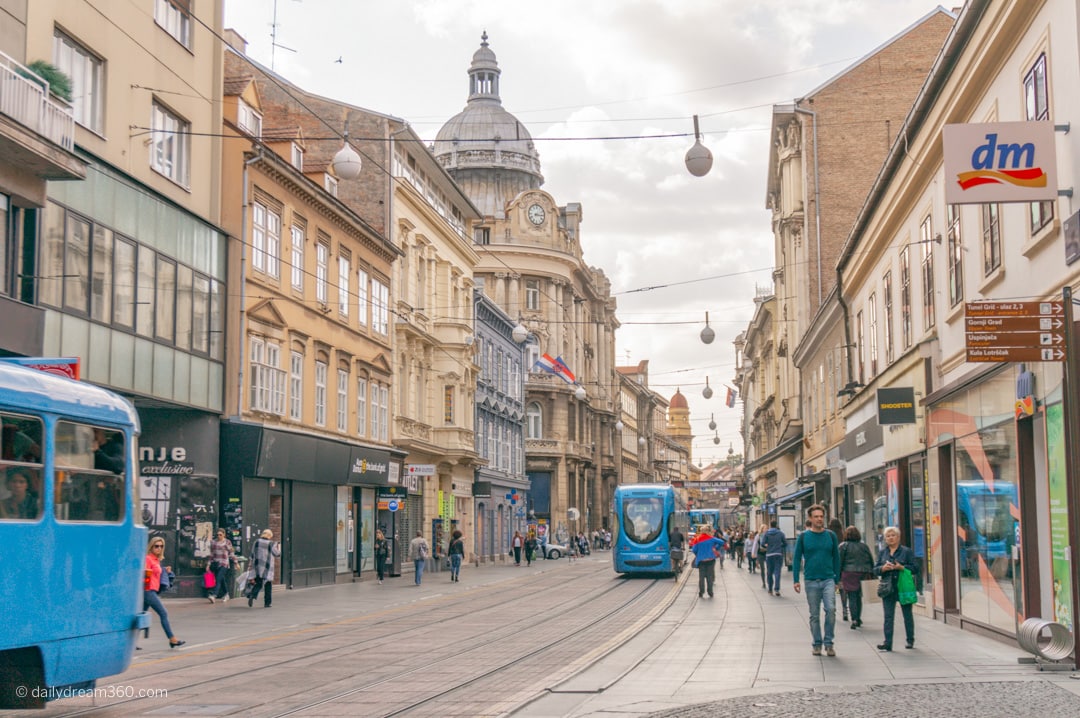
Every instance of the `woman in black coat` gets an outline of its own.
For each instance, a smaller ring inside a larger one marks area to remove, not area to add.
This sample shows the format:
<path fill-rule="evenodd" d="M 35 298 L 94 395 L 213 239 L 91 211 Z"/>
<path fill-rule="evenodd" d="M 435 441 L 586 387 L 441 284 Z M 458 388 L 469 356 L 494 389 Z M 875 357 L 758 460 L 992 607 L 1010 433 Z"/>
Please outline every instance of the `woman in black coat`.
<path fill-rule="evenodd" d="M 861 534 L 855 526 L 849 526 L 844 533 L 844 542 L 839 545 L 842 596 L 846 597 L 846 605 L 850 612 L 850 629 L 858 629 L 862 624 L 862 598 L 861 581 L 874 570 L 874 561 L 870 549 L 861 539 Z"/>
<path fill-rule="evenodd" d="M 891 526 L 884 529 L 885 548 L 879 553 L 874 569 L 874 574 L 880 577 L 882 582 L 891 581 L 893 589 L 889 594 L 882 596 L 884 619 L 884 642 L 876 647 L 881 651 L 892 651 L 895 610 L 899 597 L 896 587 L 900 571 L 907 567 L 914 574 L 919 570 L 913 550 L 900 544 L 900 530 Z M 911 605 L 901 604 L 906 634 L 906 648 L 914 649 L 914 619 Z"/>

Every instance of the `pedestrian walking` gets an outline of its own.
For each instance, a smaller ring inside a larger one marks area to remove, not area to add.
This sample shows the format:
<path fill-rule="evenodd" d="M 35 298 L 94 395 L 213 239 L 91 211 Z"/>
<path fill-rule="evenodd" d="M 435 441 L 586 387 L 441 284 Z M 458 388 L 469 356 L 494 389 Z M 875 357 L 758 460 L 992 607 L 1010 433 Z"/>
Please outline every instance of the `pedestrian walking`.
<path fill-rule="evenodd" d="M 755 573 L 756 569 L 756 562 L 758 547 L 758 532 L 751 531 L 746 537 L 744 543 L 744 549 L 748 572 Z"/>
<path fill-rule="evenodd" d="M 415 585 L 421 585 L 422 576 L 425 564 L 430 555 L 430 548 L 421 530 L 417 530 L 414 537 L 411 541 L 409 547 L 409 556 L 414 565 L 414 573 Z"/>
<path fill-rule="evenodd" d="M 828 521 L 828 528 L 834 535 L 839 546 L 845 539 L 845 530 L 840 520 L 834 517 Z M 842 618 L 846 623 L 849 619 L 849 607 L 846 593 L 841 588 L 839 591 L 840 600 L 842 611 Z M 838 588 L 841 582 L 838 579 Z"/>
<path fill-rule="evenodd" d="M 280 544 L 272 540 L 273 532 L 269 529 L 264 529 L 253 545 L 251 551 L 251 562 L 252 582 L 247 591 L 247 606 L 251 608 L 261 589 L 263 593 L 264 608 L 270 608 L 272 604 L 272 587 L 275 571 L 275 558 L 281 555 Z"/>
<path fill-rule="evenodd" d="M 382 585 L 385 575 L 387 562 L 389 558 L 389 543 L 381 529 L 377 529 L 375 535 L 374 551 L 376 568 L 379 584 Z"/>
<path fill-rule="evenodd" d="M 786 536 L 777 526 L 777 520 L 771 520 L 769 529 L 765 533 L 762 541 L 764 545 L 767 586 L 770 595 L 780 596 L 780 583 L 786 545 Z"/>
<path fill-rule="evenodd" d="M 916 558 L 913 551 L 900 543 L 900 532 L 898 528 L 891 526 L 885 528 L 883 533 L 885 548 L 879 553 L 873 572 L 878 576 L 885 587 L 878 590 L 881 596 L 884 616 L 884 642 L 877 646 L 878 650 L 887 652 L 892 650 L 896 604 L 900 602 L 906 633 L 906 649 L 913 649 L 915 640 L 913 610 L 914 596 L 908 598 L 900 588 L 900 579 L 905 568 L 913 574 L 918 570 Z M 914 586 L 910 588 L 913 593 Z"/>
<path fill-rule="evenodd" d="M 528 566 L 531 566 L 532 561 L 536 559 L 536 553 L 539 543 L 534 532 L 530 531 L 525 541 L 524 552 L 525 558 Z"/>
<path fill-rule="evenodd" d="M 858 629 L 862 624 L 862 610 L 863 606 L 861 584 L 862 580 L 873 574 L 874 562 L 870 549 L 861 539 L 861 534 L 855 526 L 849 526 L 844 533 L 844 542 L 840 544 L 841 588 L 846 599 L 851 621 L 850 629 Z"/>
<path fill-rule="evenodd" d="M 232 542 L 227 540 L 225 528 L 219 528 L 216 533 L 216 538 L 212 540 L 210 545 L 211 561 L 210 568 L 215 580 L 215 585 L 212 589 L 208 589 L 208 597 L 211 604 L 215 603 L 215 599 L 219 599 L 226 603 L 229 599 L 228 587 L 230 569 L 234 568 L 236 564 L 235 552 Z"/>
<path fill-rule="evenodd" d="M 168 578 L 172 572 L 170 566 L 161 566 L 165 545 L 164 539 L 160 537 L 154 537 L 149 541 L 145 563 L 144 588 L 144 611 L 153 610 L 159 617 L 162 628 L 168 639 L 171 648 L 177 648 L 187 642 L 177 638 L 172 631 L 167 612 L 159 596 L 160 591 L 167 589 L 169 585 Z"/>
<path fill-rule="evenodd" d="M 450 561 L 451 577 L 451 582 L 458 582 L 459 578 L 461 565 L 463 561 L 465 550 L 463 535 L 460 530 L 455 529 L 452 534 L 448 549 L 448 556 Z"/>
<path fill-rule="evenodd" d="M 711 598 L 714 594 L 715 568 L 718 557 L 723 555 L 725 543 L 721 538 L 712 537 L 706 529 L 701 538 L 694 543 L 691 549 L 694 554 L 694 564 L 699 573 L 698 587 L 699 591 L 699 597 L 703 597 L 706 591 Z"/>
<path fill-rule="evenodd" d="M 809 529 L 800 534 L 795 546 L 793 565 L 793 587 L 796 593 L 801 592 L 800 573 L 804 573 L 806 588 L 806 597 L 809 609 L 809 620 L 812 637 L 812 655 L 821 656 L 823 643 L 826 655 L 835 657 L 834 640 L 836 587 L 840 578 L 839 543 L 834 533 L 825 529 L 825 510 L 823 506 L 815 504 L 808 509 L 811 525 Z M 822 635 L 821 616 L 822 603 L 825 615 L 824 636 Z"/>
<path fill-rule="evenodd" d="M 734 533 L 732 543 L 732 548 L 737 568 L 742 568 L 745 555 L 746 536 L 741 529 Z"/>
<path fill-rule="evenodd" d="M 516 566 L 520 567 L 521 561 L 522 551 L 524 547 L 524 539 L 519 531 L 515 531 L 512 540 L 512 548 L 515 564 Z"/>

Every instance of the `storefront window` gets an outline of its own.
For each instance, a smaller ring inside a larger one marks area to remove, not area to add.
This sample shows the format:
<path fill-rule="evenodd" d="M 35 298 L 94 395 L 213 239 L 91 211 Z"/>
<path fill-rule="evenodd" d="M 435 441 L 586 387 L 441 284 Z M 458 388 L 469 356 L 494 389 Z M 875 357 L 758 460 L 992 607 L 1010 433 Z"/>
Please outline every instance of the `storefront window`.
<path fill-rule="evenodd" d="M 875 557 L 885 547 L 883 534 L 888 516 L 885 483 L 881 476 L 873 476 L 852 484 L 850 488 L 849 503 L 852 524 L 859 530 L 863 540 L 871 549 Z"/>
<path fill-rule="evenodd" d="M 957 550 L 960 578 L 961 610 L 963 615 L 979 622 L 1011 632 L 1015 630 L 1015 579 L 1019 577 L 1019 554 L 1014 552 L 1020 523 L 1013 517 L 1019 515 L 1014 462 L 1015 432 L 1012 423 L 1007 422 L 956 438 L 956 474 Z"/>

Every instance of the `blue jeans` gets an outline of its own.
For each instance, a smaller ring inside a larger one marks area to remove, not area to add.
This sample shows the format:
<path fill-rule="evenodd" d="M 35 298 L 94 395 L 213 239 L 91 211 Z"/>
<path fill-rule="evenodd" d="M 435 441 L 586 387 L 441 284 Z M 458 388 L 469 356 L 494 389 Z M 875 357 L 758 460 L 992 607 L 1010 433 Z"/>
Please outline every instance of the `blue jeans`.
<path fill-rule="evenodd" d="M 414 559 L 415 585 L 420 585 L 424 568 L 425 563 L 425 559 Z"/>
<path fill-rule="evenodd" d="M 451 570 L 451 574 L 453 578 L 457 578 L 460 573 L 460 569 L 462 562 L 462 555 L 458 554 L 450 554 Z"/>
<path fill-rule="evenodd" d="M 228 578 L 230 564 L 217 564 L 214 568 L 214 572 L 216 584 L 214 588 L 209 590 L 209 593 L 219 599 L 223 598 L 228 595 L 229 591 Z"/>
<path fill-rule="evenodd" d="M 157 592 L 148 590 L 144 590 L 144 610 L 151 609 L 159 616 L 161 625 L 167 637 L 172 640 L 174 637 L 168 618 L 167 612 Z"/>
<path fill-rule="evenodd" d="M 806 579 L 803 584 L 805 591 L 809 609 L 809 621 L 814 647 L 820 647 L 823 642 L 826 647 L 832 646 L 834 642 L 835 614 L 835 581 L 831 579 L 822 579 L 816 580 Z M 824 602 L 825 617 L 824 640 L 822 636 L 820 610 Z"/>
<path fill-rule="evenodd" d="M 780 588 L 781 571 L 783 566 L 783 555 L 778 554 L 776 555 L 768 555 L 766 558 L 766 572 L 768 587 L 769 591 L 779 592 Z"/>

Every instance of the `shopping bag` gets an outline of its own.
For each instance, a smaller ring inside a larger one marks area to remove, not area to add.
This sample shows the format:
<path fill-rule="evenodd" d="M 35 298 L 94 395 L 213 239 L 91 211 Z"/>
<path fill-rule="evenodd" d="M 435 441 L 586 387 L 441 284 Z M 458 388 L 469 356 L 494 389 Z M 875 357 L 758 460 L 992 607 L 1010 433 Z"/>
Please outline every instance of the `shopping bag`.
<path fill-rule="evenodd" d="M 875 578 L 871 578 L 861 580 L 861 585 L 862 599 L 864 604 L 869 603 L 880 603 L 881 599 L 878 593 L 879 579 Z"/>
<path fill-rule="evenodd" d="M 208 568 L 203 575 L 203 584 L 204 588 L 211 589 L 216 587 L 216 577 L 213 571 Z"/>
<path fill-rule="evenodd" d="M 909 569 L 905 568 L 901 571 L 897 581 L 897 590 L 898 600 L 901 605 L 910 605 L 915 604 L 918 600 L 918 596 L 913 575 Z"/>
<path fill-rule="evenodd" d="M 248 570 L 240 574 L 236 580 L 236 594 L 243 594 L 247 589 L 247 584 L 250 579 L 254 578 L 254 574 L 252 570 L 248 569 Z"/>

